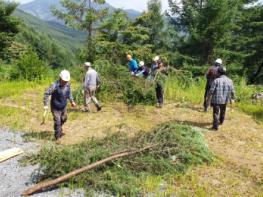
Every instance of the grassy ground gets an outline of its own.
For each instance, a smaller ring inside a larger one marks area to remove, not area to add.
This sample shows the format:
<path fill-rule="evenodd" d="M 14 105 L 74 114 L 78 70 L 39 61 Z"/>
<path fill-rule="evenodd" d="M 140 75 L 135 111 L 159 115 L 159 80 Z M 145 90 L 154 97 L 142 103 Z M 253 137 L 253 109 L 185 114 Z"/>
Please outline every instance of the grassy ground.
<path fill-rule="evenodd" d="M 148 131 L 160 124 L 170 121 L 201 128 L 207 131 L 205 137 L 210 148 L 213 151 L 217 158 L 213 165 L 206 166 L 194 167 L 184 176 L 179 177 L 175 177 L 165 184 L 165 188 L 159 196 L 168 196 L 173 193 L 179 196 L 263 196 L 263 127 L 259 117 L 262 117 L 261 106 L 252 106 L 256 113 L 260 113 L 256 117 L 259 122 L 256 122 L 253 117 L 253 109 L 248 111 L 252 116 L 241 112 L 240 108 L 245 111 L 250 105 L 236 104 L 239 108 L 235 106 L 228 108 L 226 122 L 221 128 L 219 132 L 214 132 L 207 130 L 211 127 L 212 117 L 211 111 L 203 114 L 201 105 L 191 104 L 187 104 L 189 100 L 196 99 L 196 103 L 199 103 L 203 93 L 197 87 L 194 96 L 190 96 L 192 91 L 183 91 L 179 94 L 185 94 L 185 99 L 180 102 L 168 102 L 162 110 L 151 106 L 140 106 L 128 107 L 122 103 L 105 103 L 102 112 L 95 113 L 95 108 L 93 108 L 94 113 L 87 114 L 80 111 L 83 106 L 78 106 L 77 110 L 69 109 L 69 119 L 63 128 L 67 135 L 61 139 L 60 143 L 64 145 L 76 144 L 90 137 L 101 138 L 106 136 L 110 133 L 128 131 L 129 135 L 133 136 L 136 132 L 141 130 Z M 48 121 L 46 125 L 40 125 L 43 111 L 42 103 L 43 91 L 50 83 L 49 81 L 37 85 L 29 83 L 14 84 L 0 84 L 1 89 L 0 108 L 0 125 L 26 131 L 25 137 L 29 140 L 34 139 L 38 140 L 42 143 L 50 142 L 53 138 L 53 131 L 52 118 L 49 112 Z M 146 192 L 161 192 L 156 190 L 157 186 L 163 183 L 163 177 L 154 176 L 145 178 L 144 188 Z M 175 94 L 170 93 L 170 99 Z M 168 93 L 165 98 L 169 98 Z M 245 110 L 241 107 L 245 105 Z"/>

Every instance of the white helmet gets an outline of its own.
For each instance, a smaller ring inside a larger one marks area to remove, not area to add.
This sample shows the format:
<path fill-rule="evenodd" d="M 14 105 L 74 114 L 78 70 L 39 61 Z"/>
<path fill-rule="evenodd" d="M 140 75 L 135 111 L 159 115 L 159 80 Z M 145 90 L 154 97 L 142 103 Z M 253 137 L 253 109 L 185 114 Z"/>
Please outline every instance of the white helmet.
<path fill-rule="evenodd" d="M 140 61 L 139 64 L 140 66 L 144 66 L 145 65 L 144 61 Z"/>
<path fill-rule="evenodd" d="M 85 62 L 84 65 L 86 67 L 91 67 L 92 66 L 90 62 Z"/>
<path fill-rule="evenodd" d="M 60 78 L 64 81 L 69 82 L 70 80 L 70 75 L 69 71 L 65 70 L 62 70 L 59 76 L 60 76 Z"/>
<path fill-rule="evenodd" d="M 160 60 L 160 56 L 155 56 L 153 60 L 156 61 Z"/>
<path fill-rule="evenodd" d="M 219 59 L 216 59 L 215 63 L 222 65 L 222 59 L 218 58 Z"/>

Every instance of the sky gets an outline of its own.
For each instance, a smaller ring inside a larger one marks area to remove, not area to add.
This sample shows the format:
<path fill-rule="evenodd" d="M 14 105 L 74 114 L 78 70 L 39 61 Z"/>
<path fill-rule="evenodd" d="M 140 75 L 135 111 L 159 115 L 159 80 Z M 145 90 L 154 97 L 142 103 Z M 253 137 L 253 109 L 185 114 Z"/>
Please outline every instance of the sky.
<path fill-rule="evenodd" d="M 107 0 L 105 1 L 114 7 L 118 8 L 131 9 L 142 11 L 146 10 L 147 6 L 147 4 L 148 0 Z M 162 0 L 163 10 L 166 10 L 168 7 L 168 0 Z M 23 3 L 27 3 L 33 0 L 17 0 L 15 1 L 19 2 L 23 4 Z"/>

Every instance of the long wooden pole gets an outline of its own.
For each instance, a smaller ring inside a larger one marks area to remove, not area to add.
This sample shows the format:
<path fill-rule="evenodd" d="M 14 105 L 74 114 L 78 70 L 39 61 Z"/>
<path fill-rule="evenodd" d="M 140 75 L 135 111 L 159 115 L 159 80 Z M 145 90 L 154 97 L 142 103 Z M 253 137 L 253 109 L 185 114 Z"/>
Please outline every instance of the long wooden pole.
<path fill-rule="evenodd" d="M 66 181 L 70 179 L 70 178 L 80 174 L 84 172 L 92 169 L 100 165 L 104 164 L 108 162 L 119 158 L 128 156 L 136 154 L 142 152 L 155 146 L 157 145 L 150 145 L 140 149 L 136 150 L 124 151 L 117 153 L 114 154 L 109 157 L 106 158 L 89 165 L 79 169 L 73 171 L 69 173 L 57 178 L 53 180 L 48 181 L 41 183 L 38 184 L 26 190 L 22 193 L 22 196 L 28 196 L 36 192 L 47 188 L 51 186 L 54 186 L 58 184 Z"/>

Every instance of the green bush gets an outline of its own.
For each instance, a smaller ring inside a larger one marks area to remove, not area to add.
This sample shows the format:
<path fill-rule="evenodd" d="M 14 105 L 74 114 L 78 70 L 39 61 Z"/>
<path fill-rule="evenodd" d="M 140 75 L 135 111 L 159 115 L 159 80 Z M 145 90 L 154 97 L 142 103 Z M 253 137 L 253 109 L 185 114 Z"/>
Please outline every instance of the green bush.
<path fill-rule="evenodd" d="M 94 62 L 94 67 L 99 74 L 101 79 L 101 85 L 100 89 L 98 93 L 98 98 L 103 101 L 114 101 L 121 100 L 128 104 L 154 104 L 156 99 L 155 96 L 155 88 L 154 84 L 144 79 L 136 78 L 132 77 L 129 72 L 127 67 L 119 65 L 112 65 L 109 61 L 102 60 Z M 77 103 L 82 103 L 83 99 L 82 92 L 82 85 L 72 93 Z M 80 69 L 77 75 L 80 76 L 85 76 L 80 72 L 85 73 Z M 84 79 L 82 77 L 81 81 Z"/>
<path fill-rule="evenodd" d="M 50 71 L 46 63 L 42 61 L 38 58 L 37 54 L 31 50 L 29 50 L 26 54 L 22 55 L 22 56 L 18 61 L 15 68 L 12 73 L 11 76 L 12 79 L 23 79 L 31 81 L 36 80 L 42 80 L 50 76 Z"/>
<path fill-rule="evenodd" d="M 70 182 L 77 186 L 86 188 L 88 192 L 95 191 L 99 191 L 108 192 L 114 195 L 137 196 L 142 195 L 144 183 L 147 177 L 158 176 L 166 177 L 179 175 L 184 173 L 192 166 L 211 162 L 213 157 L 211 152 L 205 142 L 203 134 L 197 129 L 188 126 L 180 125 L 171 122 L 161 125 L 149 132 L 141 132 L 137 134 L 133 138 L 129 138 L 124 132 L 114 134 L 103 139 L 90 139 L 80 144 L 69 146 L 47 146 L 41 149 L 40 152 L 26 159 L 34 163 L 40 163 L 40 172 L 43 172 L 42 179 L 48 179 L 55 178 L 76 169 L 95 162 L 109 156 L 114 153 L 125 150 L 135 149 L 144 147 L 148 145 L 157 145 L 153 148 L 136 155 L 116 160 L 103 165 L 74 178 Z"/>

